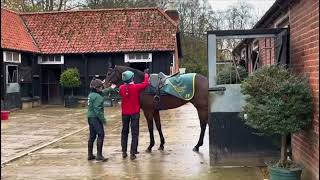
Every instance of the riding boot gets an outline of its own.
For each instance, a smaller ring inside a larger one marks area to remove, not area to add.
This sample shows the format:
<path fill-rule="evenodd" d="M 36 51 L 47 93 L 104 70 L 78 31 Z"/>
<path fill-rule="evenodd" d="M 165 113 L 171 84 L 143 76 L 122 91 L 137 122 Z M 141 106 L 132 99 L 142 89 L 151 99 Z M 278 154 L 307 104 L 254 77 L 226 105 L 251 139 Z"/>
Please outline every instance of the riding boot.
<path fill-rule="evenodd" d="M 93 142 L 88 142 L 88 160 L 92 160 L 96 158 L 93 154 Z"/>
<path fill-rule="evenodd" d="M 102 154 L 103 142 L 103 138 L 102 140 L 98 138 L 97 143 L 97 155 L 96 160 L 101 161 L 107 161 L 108 159 L 109 158 L 105 158 Z"/>
<path fill-rule="evenodd" d="M 123 152 L 122 156 L 123 158 L 127 158 L 127 153 L 125 152 Z"/>

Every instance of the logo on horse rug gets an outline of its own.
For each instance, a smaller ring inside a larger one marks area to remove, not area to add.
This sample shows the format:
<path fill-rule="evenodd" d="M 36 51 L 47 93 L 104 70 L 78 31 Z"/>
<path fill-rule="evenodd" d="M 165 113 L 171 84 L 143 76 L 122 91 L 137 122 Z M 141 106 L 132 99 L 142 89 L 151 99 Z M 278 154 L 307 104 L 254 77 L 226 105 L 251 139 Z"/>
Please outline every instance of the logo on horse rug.
<path fill-rule="evenodd" d="M 187 74 L 176 74 L 176 75 L 159 78 L 159 74 L 152 74 L 150 78 L 151 83 L 150 81 L 152 87 L 161 91 L 161 94 L 166 93 L 187 101 L 192 99 L 194 95 L 195 88 L 194 87 L 195 77 L 196 73 L 189 73 Z"/>

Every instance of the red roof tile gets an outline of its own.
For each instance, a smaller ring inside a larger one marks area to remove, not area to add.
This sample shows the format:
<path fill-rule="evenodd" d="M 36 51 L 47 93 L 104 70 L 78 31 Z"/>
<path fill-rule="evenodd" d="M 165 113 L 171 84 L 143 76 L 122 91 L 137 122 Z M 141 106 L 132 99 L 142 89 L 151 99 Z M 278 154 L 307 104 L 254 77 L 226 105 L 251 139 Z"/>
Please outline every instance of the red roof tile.
<path fill-rule="evenodd" d="M 39 50 L 35 44 L 31 36 L 28 32 L 22 20 L 18 14 L 5 9 L 1 8 L 1 48 L 17 50 L 24 51 L 38 52 Z"/>
<path fill-rule="evenodd" d="M 177 25 L 173 20 L 158 8 L 137 8 L 135 9 L 118 9 L 100 10 L 78 11 L 59 12 L 39 13 L 27 13 L 21 14 L 21 16 L 42 53 L 84 53 L 107 52 L 154 51 L 175 51 Z"/>

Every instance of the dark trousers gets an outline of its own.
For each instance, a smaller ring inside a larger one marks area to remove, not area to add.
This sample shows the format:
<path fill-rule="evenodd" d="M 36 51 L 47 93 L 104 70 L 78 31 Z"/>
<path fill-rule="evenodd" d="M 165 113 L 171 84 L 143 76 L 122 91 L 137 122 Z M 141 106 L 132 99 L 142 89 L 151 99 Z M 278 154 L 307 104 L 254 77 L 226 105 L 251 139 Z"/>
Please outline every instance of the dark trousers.
<path fill-rule="evenodd" d="M 137 154 L 138 141 L 139 131 L 139 122 L 140 114 L 138 113 L 139 114 L 127 115 L 122 115 L 122 124 L 123 124 L 121 136 L 121 140 L 122 152 L 125 153 L 127 152 L 127 148 L 129 129 L 129 125 L 131 125 L 131 132 L 132 140 L 131 145 L 130 154 Z"/>
<path fill-rule="evenodd" d="M 97 118 L 90 118 L 89 120 L 88 118 L 89 127 L 89 131 L 90 131 L 89 135 L 88 146 L 88 154 L 91 155 L 92 155 L 92 151 L 94 142 L 97 137 L 97 155 L 100 156 L 102 155 L 102 149 L 104 140 L 104 136 L 105 136 L 103 123 Z"/>

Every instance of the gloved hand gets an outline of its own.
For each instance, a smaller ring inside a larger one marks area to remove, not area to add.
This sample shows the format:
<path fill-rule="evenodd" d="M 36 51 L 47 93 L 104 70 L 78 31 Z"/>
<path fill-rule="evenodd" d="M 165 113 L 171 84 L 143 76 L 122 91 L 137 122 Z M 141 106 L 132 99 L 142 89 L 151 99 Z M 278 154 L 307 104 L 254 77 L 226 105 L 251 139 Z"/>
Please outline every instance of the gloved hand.
<path fill-rule="evenodd" d="M 149 75 L 149 68 L 148 68 L 144 70 L 144 73 L 148 73 Z"/>

